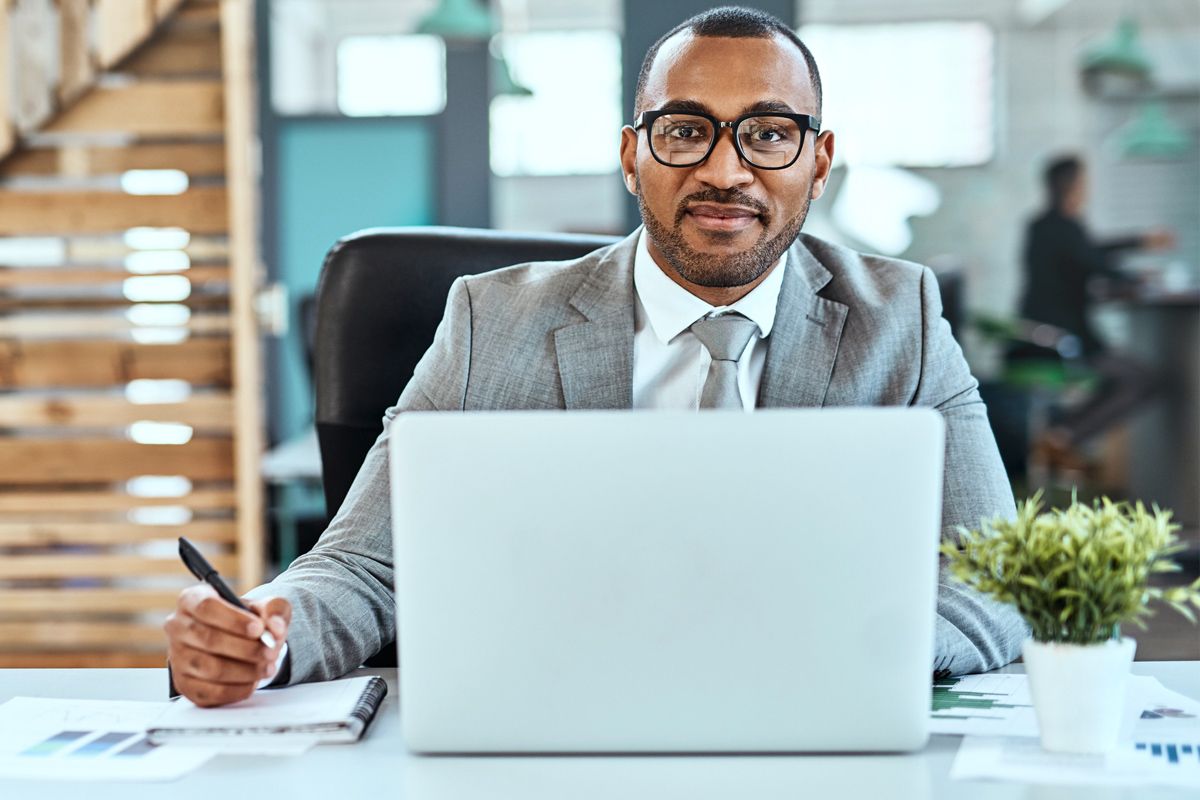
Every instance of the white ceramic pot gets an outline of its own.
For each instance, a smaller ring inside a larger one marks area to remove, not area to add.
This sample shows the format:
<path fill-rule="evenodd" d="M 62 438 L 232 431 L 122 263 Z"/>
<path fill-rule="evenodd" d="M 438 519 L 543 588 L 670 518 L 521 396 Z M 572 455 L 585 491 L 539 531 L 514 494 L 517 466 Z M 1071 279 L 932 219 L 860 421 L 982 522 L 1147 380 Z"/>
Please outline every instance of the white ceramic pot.
<path fill-rule="evenodd" d="M 1049 751 L 1092 754 L 1105 753 L 1116 745 L 1122 719 L 1127 681 L 1136 645 L 1134 640 L 1126 637 L 1101 644 L 1085 645 L 1037 642 L 1031 639 L 1023 644 L 1023 657 L 1029 681 L 1043 748 Z"/>

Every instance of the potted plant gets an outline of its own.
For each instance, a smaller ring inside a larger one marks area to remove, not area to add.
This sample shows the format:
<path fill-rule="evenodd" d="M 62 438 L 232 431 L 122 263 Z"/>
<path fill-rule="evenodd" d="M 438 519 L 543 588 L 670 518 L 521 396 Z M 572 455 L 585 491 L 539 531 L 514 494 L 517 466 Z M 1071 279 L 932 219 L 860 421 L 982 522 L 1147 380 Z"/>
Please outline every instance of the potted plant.
<path fill-rule="evenodd" d="M 1196 619 L 1188 603 L 1200 608 L 1200 578 L 1190 585 L 1168 588 L 1148 587 L 1151 575 L 1181 569 L 1169 557 L 1182 550 L 1169 510 L 1147 510 L 1142 503 L 1112 502 L 1106 497 L 1087 505 L 1073 498 L 1069 508 L 1044 512 L 1040 492 L 1018 505 L 1016 518 L 985 521 L 977 531 L 960 530 L 961 543 L 946 542 L 941 548 L 951 576 L 1000 602 L 1014 604 L 1031 629 L 1032 637 L 1024 643 L 1023 653 L 1043 747 L 1054 752 L 1104 753 L 1115 745 L 1119 732 L 1127 679 L 1136 643 L 1120 634 L 1120 625 L 1130 622 L 1144 629 L 1150 601 L 1165 601 L 1195 624 Z"/>

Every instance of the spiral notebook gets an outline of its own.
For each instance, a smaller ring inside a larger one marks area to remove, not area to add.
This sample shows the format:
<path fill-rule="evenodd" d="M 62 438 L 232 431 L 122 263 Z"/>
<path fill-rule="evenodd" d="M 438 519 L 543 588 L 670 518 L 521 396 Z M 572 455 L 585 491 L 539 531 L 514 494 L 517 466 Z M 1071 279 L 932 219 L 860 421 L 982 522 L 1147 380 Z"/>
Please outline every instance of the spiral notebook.
<path fill-rule="evenodd" d="M 181 697 L 148 728 L 147 735 L 155 744 L 176 743 L 214 743 L 227 738 L 300 738 L 322 743 L 344 743 L 358 741 L 376 714 L 387 691 L 386 682 L 377 675 L 259 690 L 242 702 L 215 708 L 201 708 Z"/>

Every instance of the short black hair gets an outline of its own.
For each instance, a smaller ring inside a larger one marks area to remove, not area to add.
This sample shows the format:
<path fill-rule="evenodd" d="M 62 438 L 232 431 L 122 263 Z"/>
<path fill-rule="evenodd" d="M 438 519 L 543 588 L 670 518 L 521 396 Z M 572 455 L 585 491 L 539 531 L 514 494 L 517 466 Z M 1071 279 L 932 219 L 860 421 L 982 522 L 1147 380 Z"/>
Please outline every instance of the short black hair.
<path fill-rule="evenodd" d="M 647 51 L 637 79 L 634 100 L 634 116 L 640 111 L 647 80 L 657 54 L 663 43 L 685 29 L 699 37 L 736 38 L 770 38 L 777 34 L 783 36 L 797 46 L 805 59 L 817 105 L 817 116 L 820 117 L 822 102 L 822 86 L 816 62 L 811 52 L 794 31 L 774 16 L 760 10 L 736 6 L 723 6 L 700 13 L 684 21 L 659 38 Z"/>
<path fill-rule="evenodd" d="M 1049 201 L 1053 208 L 1062 208 L 1065 198 L 1077 181 L 1083 170 L 1083 161 L 1076 155 L 1062 155 L 1050 161 L 1043 172 L 1043 179 Z"/>

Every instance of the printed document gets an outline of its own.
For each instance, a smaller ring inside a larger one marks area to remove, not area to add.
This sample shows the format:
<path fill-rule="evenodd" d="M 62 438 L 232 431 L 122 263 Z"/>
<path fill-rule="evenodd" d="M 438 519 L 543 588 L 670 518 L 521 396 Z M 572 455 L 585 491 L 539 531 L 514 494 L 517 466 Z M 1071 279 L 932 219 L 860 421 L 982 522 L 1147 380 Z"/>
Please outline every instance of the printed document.
<path fill-rule="evenodd" d="M 8 778 L 89 781 L 113 780 L 130 781 L 163 781 L 176 779 L 202 765 L 216 753 L 217 749 L 155 745 L 146 738 L 146 729 L 172 704 L 164 702 L 114 701 L 16 697 L 0 706 L 0 777 Z"/>
<path fill-rule="evenodd" d="M 1104 756 L 1057 754 L 1043 750 L 1038 739 L 1026 736 L 966 736 L 960 747 L 950 775 L 957 779 L 993 779 L 1051 784 L 1127 785 L 1163 785 L 1200 788 L 1200 702 L 1164 688 L 1156 679 L 1132 677 L 1122 735 L 1115 750 Z"/>

